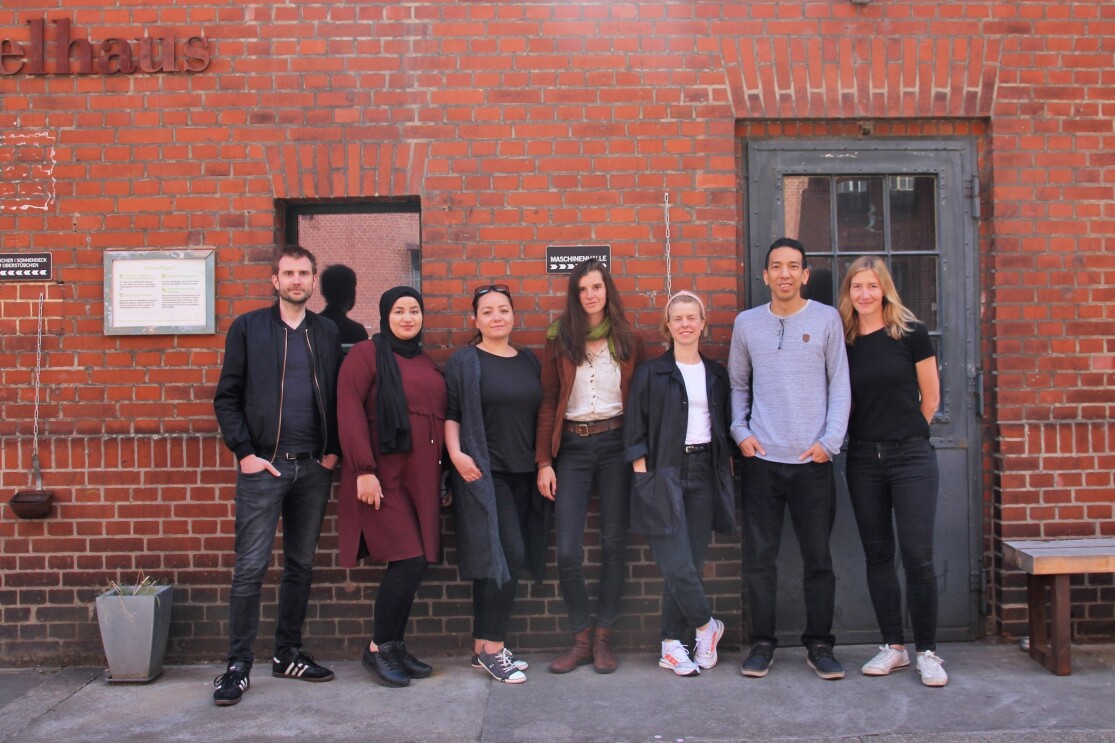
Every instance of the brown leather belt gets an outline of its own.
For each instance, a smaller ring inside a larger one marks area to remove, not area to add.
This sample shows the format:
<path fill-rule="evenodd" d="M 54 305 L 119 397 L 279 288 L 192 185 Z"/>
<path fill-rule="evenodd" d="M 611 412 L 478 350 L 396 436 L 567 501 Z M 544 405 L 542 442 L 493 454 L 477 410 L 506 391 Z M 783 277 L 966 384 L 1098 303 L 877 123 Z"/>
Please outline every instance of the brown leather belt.
<path fill-rule="evenodd" d="M 586 422 L 571 421 L 567 420 L 563 422 L 563 431 L 570 433 L 574 433 L 580 436 L 585 437 L 594 435 L 622 428 L 623 422 L 623 414 L 609 419 L 596 421 Z"/>

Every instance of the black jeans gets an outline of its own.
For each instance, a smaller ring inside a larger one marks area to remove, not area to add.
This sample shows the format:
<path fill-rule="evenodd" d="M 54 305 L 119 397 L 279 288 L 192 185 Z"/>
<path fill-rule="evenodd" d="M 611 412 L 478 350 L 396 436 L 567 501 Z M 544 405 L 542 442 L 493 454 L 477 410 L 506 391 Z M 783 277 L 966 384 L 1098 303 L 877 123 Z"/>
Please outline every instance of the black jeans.
<path fill-rule="evenodd" d="M 563 433 L 559 454 L 554 464 L 557 483 L 555 502 L 555 525 L 559 581 L 569 617 L 570 628 L 575 634 L 592 625 L 591 603 L 583 572 L 584 538 L 589 500 L 594 490 L 598 493 L 600 506 L 601 573 L 596 624 L 607 629 L 616 623 L 626 571 L 626 534 L 629 510 L 630 467 L 623 459 L 622 429 L 584 437 L 573 433 Z"/>
<path fill-rule="evenodd" d="M 683 494 L 685 521 L 673 534 L 647 535 L 647 539 L 665 582 L 663 595 L 661 632 L 663 640 L 681 640 L 687 629 L 703 626 L 711 619 L 711 612 L 702 581 L 702 574 L 711 536 L 715 493 L 714 476 L 711 455 L 708 451 L 684 455 L 680 476 Z"/>
<path fill-rule="evenodd" d="M 494 579 L 473 580 L 473 601 L 474 619 L 473 638 L 505 643 L 518 585 L 518 574 L 525 561 L 526 549 L 524 536 L 526 521 L 530 511 L 532 493 L 535 486 L 535 473 L 491 472 L 496 499 L 496 512 L 501 548 L 511 576 L 509 581 L 501 586 Z"/>
<path fill-rule="evenodd" d="M 850 496 L 866 558 L 867 581 L 874 609 L 885 644 L 904 644 L 901 590 L 895 568 L 895 525 L 906 579 L 907 601 L 917 651 L 935 650 L 938 603 L 938 588 L 933 559 L 934 531 L 939 479 L 936 455 L 928 439 L 919 438 L 898 442 L 885 443 L 854 441 L 848 443 L 847 478 Z"/>
<path fill-rule="evenodd" d="M 755 457 L 745 458 L 746 466 L 743 497 L 744 531 L 744 580 L 748 590 L 751 618 L 751 643 L 762 642 L 776 645 L 776 619 L 777 559 L 785 510 L 788 505 L 803 564 L 803 583 L 806 613 L 806 626 L 800 641 L 807 646 L 821 643 L 831 646 L 836 643 L 831 631 L 834 611 L 835 581 L 829 544 L 835 516 L 835 486 L 832 462 L 791 464 L 772 462 Z"/>
<path fill-rule="evenodd" d="M 230 595 L 230 647 L 228 660 L 254 661 L 253 647 L 259 624 L 261 586 L 269 564 L 280 515 L 283 523 L 283 573 L 281 578 L 275 644 L 275 655 L 284 656 L 301 647 L 301 633 L 307 609 L 311 585 L 313 562 L 332 483 L 332 472 L 311 459 L 291 461 L 277 459 L 273 464 L 281 475 L 277 478 L 267 471 L 251 474 L 238 473 L 236 487 L 235 564 Z"/>

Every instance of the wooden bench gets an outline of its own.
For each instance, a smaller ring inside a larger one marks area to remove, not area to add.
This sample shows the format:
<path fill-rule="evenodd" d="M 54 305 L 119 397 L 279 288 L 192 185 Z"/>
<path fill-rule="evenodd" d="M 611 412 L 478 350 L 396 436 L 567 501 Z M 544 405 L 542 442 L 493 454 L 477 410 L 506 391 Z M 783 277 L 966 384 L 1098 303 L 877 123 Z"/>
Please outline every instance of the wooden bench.
<path fill-rule="evenodd" d="M 1100 573 L 1115 573 L 1115 538 L 1088 538 L 1051 540 L 1009 541 L 1003 543 L 1003 555 L 1005 562 L 1024 570 L 1028 575 L 1028 591 L 1030 656 L 1056 675 L 1066 676 L 1071 674 L 1071 623 L 1069 577 L 1073 574 Z M 1048 623 L 1046 615 L 1047 587 L 1049 612 Z"/>

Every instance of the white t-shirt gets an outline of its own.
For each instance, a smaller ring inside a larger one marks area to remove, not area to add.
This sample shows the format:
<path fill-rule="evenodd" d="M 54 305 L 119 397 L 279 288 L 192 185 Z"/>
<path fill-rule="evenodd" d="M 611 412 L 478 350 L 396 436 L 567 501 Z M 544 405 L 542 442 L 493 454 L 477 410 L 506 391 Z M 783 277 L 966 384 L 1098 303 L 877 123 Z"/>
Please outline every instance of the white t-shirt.
<path fill-rule="evenodd" d="M 684 364 L 676 362 L 684 380 L 688 402 L 688 420 L 685 441 L 685 445 L 710 443 L 711 439 L 711 420 L 709 412 L 704 363 L 701 361 L 695 364 Z"/>

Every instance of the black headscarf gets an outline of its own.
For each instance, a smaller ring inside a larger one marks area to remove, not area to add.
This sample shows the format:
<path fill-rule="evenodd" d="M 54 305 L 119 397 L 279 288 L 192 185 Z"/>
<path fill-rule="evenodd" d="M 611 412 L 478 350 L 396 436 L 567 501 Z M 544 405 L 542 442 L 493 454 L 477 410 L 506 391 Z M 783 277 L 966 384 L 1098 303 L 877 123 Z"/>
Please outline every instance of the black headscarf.
<path fill-rule="evenodd" d="M 382 453 L 408 453 L 411 448 L 410 428 L 407 403 L 395 354 L 408 358 L 416 356 L 422 352 L 421 332 L 410 340 L 399 339 L 390 331 L 389 318 L 392 308 L 401 297 L 413 297 L 424 312 L 423 297 L 414 287 L 397 286 L 385 292 L 379 300 L 380 332 L 372 336 L 376 349 L 376 361 L 377 367 L 375 384 L 377 419 L 376 425 Z"/>

